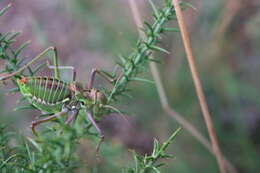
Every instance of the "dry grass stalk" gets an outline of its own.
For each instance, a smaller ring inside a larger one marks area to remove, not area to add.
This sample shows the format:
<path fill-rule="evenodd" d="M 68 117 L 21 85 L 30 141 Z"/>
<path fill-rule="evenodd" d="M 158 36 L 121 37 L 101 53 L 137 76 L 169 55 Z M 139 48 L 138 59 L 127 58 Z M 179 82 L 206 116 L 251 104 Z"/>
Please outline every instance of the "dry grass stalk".
<path fill-rule="evenodd" d="M 197 140 L 207 149 L 211 152 L 210 153 L 214 154 L 213 150 L 210 143 L 194 126 L 173 109 L 169 106 L 168 98 L 167 98 L 165 90 L 160 77 L 158 69 L 155 62 L 151 61 L 150 60 L 149 64 L 152 75 L 154 79 L 159 96 L 160 101 L 163 109 L 166 113 L 168 115 L 175 119 L 182 127 L 186 130 Z M 142 19 L 135 0 L 128 0 L 136 26 L 138 29 L 139 35 L 144 38 L 144 33 L 139 30 L 139 29 L 143 27 Z M 233 165 L 226 159 L 224 158 L 226 164 L 231 173 L 235 173 L 237 172 Z"/>
<path fill-rule="evenodd" d="M 203 115 L 207 128 L 212 145 L 213 150 L 216 156 L 216 157 L 221 173 L 226 173 L 226 169 L 224 161 L 218 142 L 216 134 L 211 118 L 208 107 L 202 87 L 197 69 L 195 63 L 193 54 L 190 41 L 189 35 L 186 28 L 186 24 L 185 24 L 181 9 L 179 5 L 179 1 L 177 0 L 172 0 L 176 13 L 176 14 L 180 29 L 184 45 L 187 56 L 188 61 L 192 76 L 199 101 Z"/>

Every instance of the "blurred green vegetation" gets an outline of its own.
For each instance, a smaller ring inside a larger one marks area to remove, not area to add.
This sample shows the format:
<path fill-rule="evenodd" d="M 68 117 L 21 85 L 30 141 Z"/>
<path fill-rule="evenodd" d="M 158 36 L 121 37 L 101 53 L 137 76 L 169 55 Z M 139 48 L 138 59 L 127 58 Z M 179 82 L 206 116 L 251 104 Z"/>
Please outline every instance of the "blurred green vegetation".
<path fill-rule="evenodd" d="M 185 15 L 189 28 L 196 59 L 209 106 L 217 132 L 222 151 L 240 172 L 259 172 L 260 132 L 260 81 L 257 76 L 260 64 L 259 59 L 260 53 L 259 49 L 260 39 L 259 27 L 260 3 L 256 0 L 249 1 L 245 0 L 236 1 L 228 0 L 209 1 L 205 0 L 193 2 L 197 10 L 185 9 Z M 112 0 L 102 1 L 88 0 L 68 1 L 57 1 L 47 0 L 41 4 L 33 0 L 23 1 L 15 1 L 13 8 L 1 19 L 1 32 L 15 29 L 24 31 L 17 41 L 33 40 L 23 56 L 31 57 L 48 45 L 54 45 L 58 47 L 62 64 L 75 66 L 79 73 L 78 80 L 86 83 L 91 68 L 96 67 L 112 71 L 118 53 L 129 53 L 138 36 L 127 1 Z M 102 125 L 107 134 L 106 143 L 102 149 L 101 154 L 106 151 L 111 157 L 102 161 L 101 166 L 91 159 L 89 152 L 91 145 L 86 139 L 80 146 L 79 157 L 89 163 L 94 171 L 98 165 L 100 170 L 96 172 L 117 172 L 119 167 L 128 163 L 131 157 L 125 148 L 134 148 L 141 152 L 151 151 L 151 136 L 164 141 L 179 125 L 162 111 L 154 85 L 136 82 L 131 84 L 131 99 L 125 97 L 118 106 L 131 117 L 132 125 L 129 130 L 123 121 L 105 119 Z M 179 33 L 163 35 L 162 44 L 172 54 L 168 55 L 158 53 L 154 55 L 161 60 L 160 70 L 172 107 L 193 124 L 207 137 L 207 132 L 201 114 L 188 67 Z M 189 134 L 184 129 L 167 151 L 174 153 L 175 159 L 169 161 L 167 165 L 162 168 L 162 172 L 212 172 L 218 172 L 218 168 L 214 157 Z M 8 124 L 8 128 L 30 136 L 29 123 L 39 113 L 36 111 L 24 111 L 14 112 L 10 110 L 16 106 L 17 95 L 4 95 L 6 88 L 1 90 L 1 122 Z M 150 20 L 151 9 L 147 1 L 138 1 L 142 14 L 146 20 Z M 143 72 L 143 77 L 152 80 L 149 70 Z M 0 2 L 1 7 L 7 4 L 8 0 L 4 0 Z M 98 87 L 107 86 L 100 81 Z M 86 172 L 87 170 L 83 168 L 77 172 Z M 42 130 L 49 126 L 43 125 Z M 176 22 L 171 25 L 177 26 Z M 137 140 L 139 135 L 141 140 Z"/>

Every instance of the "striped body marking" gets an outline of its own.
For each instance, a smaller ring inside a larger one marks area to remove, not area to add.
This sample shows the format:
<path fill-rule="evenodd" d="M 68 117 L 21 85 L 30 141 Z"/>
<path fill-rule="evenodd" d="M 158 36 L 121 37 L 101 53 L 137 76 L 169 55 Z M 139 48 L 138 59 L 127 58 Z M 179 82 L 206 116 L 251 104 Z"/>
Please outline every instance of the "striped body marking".
<path fill-rule="evenodd" d="M 39 124 L 56 119 L 62 115 L 69 113 L 68 117 L 64 123 L 69 124 L 74 120 L 80 112 L 82 110 L 87 113 L 87 118 L 96 129 L 100 136 L 100 140 L 97 146 L 96 151 L 98 151 L 101 143 L 104 139 L 104 135 L 102 131 L 96 122 L 96 118 L 106 114 L 108 109 L 115 111 L 116 109 L 111 106 L 107 105 L 107 100 L 106 95 L 102 92 L 98 90 L 93 87 L 94 83 L 95 76 L 99 75 L 108 81 L 112 84 L 116 84 L 117 80 L 113 76 L 107 74 L 107 73 L 97 69 L 92 69 L 89 81 L 85 87 L 81 84 L 76 81 L 76 72 L 73 67 L 69 66 L 58 66 L 57 51 L 56 47 L 49 47 L 39 54 L 34 58 L 19 69 L 3 76 L 0 76 L 0 82 L 12 78 L 13 80 L 15 79 L 21 93 L 29 102 L 34 107 L 39 110 L 43 113 L 48 115 L 47 117 L 33 121 L 31 125 L 31 128 L 34 134 L 37 135 L 37 133 L 35 129 Z M 49 65 L 47 60 L 47 65 L 50 69 L 54 68 L 54 73 L 55 77 L 50 77 L 34 76 L 26 77 L 21 75 L 23 71 L 30 67 L 30 65 L 46 55 L 50 51 L 54 52 L 53 60 L 54 66 Z M 73 78 L 72 82 L 68 83 L 59 79 L 60 78 L 59 69 L 71 69 L 73 73 Z"/>
<path fill-rule="evenodd" d="M 44 105 L 49 105 L 53 106 L 59 104 L 69 101 L 72 96 L 72 93 L 69 87 L 69 84 L 60 80 L 56 79 L 52 77 L 21 77 L 23 78 L 17 80 L 19 86 L 23 94 L 31 99 L 31 100 Z"/>

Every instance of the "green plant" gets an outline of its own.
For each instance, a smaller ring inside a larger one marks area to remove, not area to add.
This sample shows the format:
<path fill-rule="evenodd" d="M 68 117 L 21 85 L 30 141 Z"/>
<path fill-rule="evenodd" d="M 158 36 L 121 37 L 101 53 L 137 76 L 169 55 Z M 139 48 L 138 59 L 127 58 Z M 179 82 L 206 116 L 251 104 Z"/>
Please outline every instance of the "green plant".
<path fill-rule="evenodd" d="M 98 136 L 98 134 L 91 132 L 92 124 L 83 116 L 84 112 L 80 111 L 77 119 L 71 127 L 66 125 L 63 119 L 58 119 L 58 123 L 56 125 L 42 131 L 40 136 L 34 139 L 21 136 L 21 140 L 17 140 L 16 144 L 13 148 L 9 141 L 17 136 L 9 135 L 9 132 L 2 127 L 0 137 L 3 139 L 1 145 L 1 171 L 5 173 L 12 172 L 65 172 L 73 172 L 76 168 L 80 167 L 81 163 L 76 153 L 75 153 L 80 139 L 89 138 L 92 136 Z M 127 86 L 130 81 L 146 81 L 148 80 L 138 78 L 137 75 L 142 72 L 143 69 L 148 61 L 157 61 L 149 57 L 152 51 L 168 52 L 157 45 L 161 37 L 161 35 L 168 31 L 176 31 L 176 28 L 168 28 L 164 26 L 168 21 L 173 19 L 175 15 L 171 2 L 166 0 L 165 7 L 157 11 L 154 15 L 154 23 L 152 24 L 145 22 L 146 27 L 143 30 L 146 37 L 139 39 L 136 45 L 135 51 L 128 56 L 120 56 L 122 62 L 117 64 L 121 67 L 121 72 L 113 86 L 112 91 L 106 91 L 108 98 L 108 105 L 117 102 L 117 97 L 125 94 L 128 90 Z M 40 64 L 32 70 L 30 66 L 24 66 L 22 65 L 25 59 L 24 57 L 20 57 L 20 53 L 28 44 L 28 42 L 24 43 L 18 48 L 14 50 L 12 44 L 19 33 L 11 33 L 1 34 L 0 43 L 1 57 L 5 62 L 5 68 L 1 73 L 1 77 L 4 77 L 9 74 L 14 72 L 23 67 L 27 68 L 29 72 L 21 71 L 21 75 L 35 76 L 37 71 L 38 71 L 46 65 L 44 64 Z M 154 142 L 154 150 L 151 156 L 141 156 L 135 155 L 136 167 L 128 169 L 127 171 L 133 172 L 148 172 L 151 170 L 158 172 L 158 167 L 161 165 L 154 165 L 159 158 L 164 158 L 169 157 L 164 152 L 177 133 L 176 131 L 161 147 L 157 141 Z M 19 88 L 17 83 L 14 79 L 13 82 L 16 87 L 10 90 L 13 92 L 19 92 Z M 26 108 L 35 109 L 31 106 L 22 106 L 15 109 L 22 109 Z M 1 16 L 9 7 L 7 7 L 0 12 Z M 112 73 L 104 72 L 109 76 L 113 77 Z"/>
<path fill-rule="evenodd" d="M 165 53 L 169 53 L 168 51 L 162 48 L 157 45 L 161 38 L 161 36 L 167 32 L 175 32 L 179 30 L 175 28 L 169 28 L 165 26 L 166 23 L 174 19 L 175 13 L 171 1 L 165 0 L 165 7 L 159 10 L 155 10 L 153 16 L 154 21 L 153 24 L 147 23 L 149 22 L 144 22 L 146 27 L 142 29 L 144 33 L 144 37 L 138 40 L 135 48 L 133 53 L 128 56 L 120 56 L 121 62 L 117 63 L 121 68 L 122 72 L 119 80 L 115 83 L 114 87 L 110 93 L 109 97 L 109 101 L 115 100 L 117 96 L 125 94 L 128 90 L 127 91 L 127 86 L 130 81 L 142 81 L 147 82 L 147 80 L 135 77 L 140 73 L 144 66 L 148 61 L 153 61 L 158 62 L 158 60 L 150 57 L 151 53 L 155 51 L 163 52 Z"/>
<path fill-rule="evenodd" d="M 146 173 L 153 172 L 158 173 L 160 172 L 158 168 L 166 164 L 164 163 L 157 163 L 158 159 L 172 158 L 174 156 L 166 154 L 165 152 L 170 143 L 172 142 L 178 133 L 181 129 L 179 128 L 170 136 L 168 140 L 161 145 L 159 143 L 157 140 L 154 140 L 154 146 L 152 154 L 148 156 L 146 154 L 145 156 L 141 156 L 135 153 L 134 154 L 135 165 L 134 168 L 129 168 L 127 171 L 127 173 Z"/>

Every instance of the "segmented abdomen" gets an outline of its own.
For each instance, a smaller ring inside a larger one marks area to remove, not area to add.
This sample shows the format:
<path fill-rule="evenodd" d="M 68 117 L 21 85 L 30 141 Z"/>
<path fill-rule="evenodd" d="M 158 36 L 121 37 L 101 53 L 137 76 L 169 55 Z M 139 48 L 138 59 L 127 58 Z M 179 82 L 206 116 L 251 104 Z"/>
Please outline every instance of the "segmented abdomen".
<path fill-rule="evenodd" d="M 71 92 L 68 84 L 60 80 L 50 77 L 26 77 L 24 83 L 24 87 L 26 88 L 27 92 L 28 95 L 31 96 L 31 99 L 39 103 L 46 105 L 54 105 L 59 104 L 62 102 L 66 99 L 70 98 L 71 94 Z"/>

